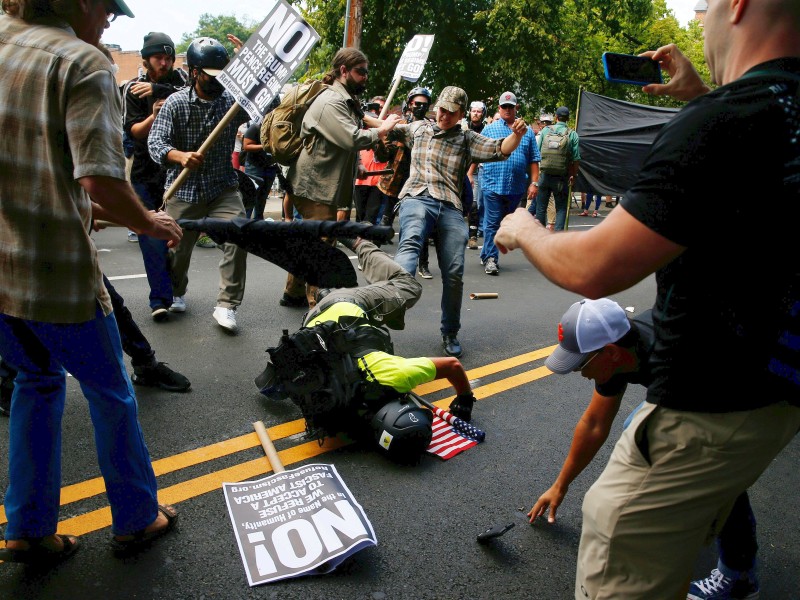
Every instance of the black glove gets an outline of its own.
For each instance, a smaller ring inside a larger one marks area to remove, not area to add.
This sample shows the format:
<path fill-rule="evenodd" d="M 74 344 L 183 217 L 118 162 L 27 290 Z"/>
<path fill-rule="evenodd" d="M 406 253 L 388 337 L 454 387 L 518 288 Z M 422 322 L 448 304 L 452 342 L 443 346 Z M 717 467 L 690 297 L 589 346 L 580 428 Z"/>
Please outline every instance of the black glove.
<path fill-rule="evenodd" d="M 470 422 L 472 410 L 475 400 L 474 394 L 471 392 L 467 392 L 456 396 L 449 406 L 449 412 L 455 416 L 467 422 Z"/>

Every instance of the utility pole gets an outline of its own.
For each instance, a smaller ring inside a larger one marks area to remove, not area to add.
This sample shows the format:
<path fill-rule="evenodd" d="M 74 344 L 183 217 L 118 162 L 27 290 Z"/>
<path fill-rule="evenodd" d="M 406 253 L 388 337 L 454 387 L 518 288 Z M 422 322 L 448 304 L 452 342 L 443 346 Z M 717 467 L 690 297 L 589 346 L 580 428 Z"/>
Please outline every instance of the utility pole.
<path fill-rule="evenodd" d="M 345 18 L 344 47 L 352 47 L 358 49 L 360 48 L 362 28 L 362 22 L 363 0 L 347 0 L 347 6 Z"/>

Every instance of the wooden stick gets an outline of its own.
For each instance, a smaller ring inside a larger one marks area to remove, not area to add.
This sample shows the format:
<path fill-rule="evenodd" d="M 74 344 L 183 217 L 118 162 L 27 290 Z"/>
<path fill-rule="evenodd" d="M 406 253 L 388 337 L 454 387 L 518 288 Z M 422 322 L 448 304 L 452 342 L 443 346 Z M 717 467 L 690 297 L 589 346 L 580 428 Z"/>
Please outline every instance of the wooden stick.
<path fill-rule="evenodd" d="M 196 152 L 204 156 L 207 151 L 214 143 L 220 134 L 239 111 L 239 104 L 235 102 Z M 192 171 L 184 168 L 166 191 L 163 197 L 164 203 L 172 197 L 182 185 Z"/>
<path fill-rule="evenodd" d="M 500 295 L 497 293 L 470 293 L 469 297 L 471 300 L 484 299 L 497 299 Z"/>
<path fill-rule="evenodd" d="M 284 472 L 285 469 L 279 457 L 271 439 L 262 421 L 257 421 L 252 423 L 274 472 L 277 473 Z"/>

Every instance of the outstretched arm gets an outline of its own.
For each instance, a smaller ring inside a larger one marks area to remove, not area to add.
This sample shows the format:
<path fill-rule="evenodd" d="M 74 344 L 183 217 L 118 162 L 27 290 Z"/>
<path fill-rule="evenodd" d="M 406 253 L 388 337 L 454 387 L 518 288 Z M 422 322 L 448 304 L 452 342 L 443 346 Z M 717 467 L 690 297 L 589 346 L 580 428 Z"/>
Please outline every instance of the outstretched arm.
<path fill-rule="evenodd" d="M 540 496 L 528 514 L 531 524 L 538 517 L 543 517 L 549 508 L 548 522 L 552 523 L 556 522 L 556 512 L 568 490 L 569 486 L 593 459 L 607 438 L 614 419 L 619 410 L 622 394 L 612 397 L 605 397 L 594 391 L 589 405 L 576 426 L 568 455 L 557 478 L 550 488 Z"/>
<path fill-rule="evenodd" d="M 538 223 L 526 209 L 519 209 L 504 218 L 495 237 L 495 243 L 502 253 L 519 248 L 533 265 L 552 282 L 561 287 L 589 298 L 598 298 L 611 295 L 631 287 L 681 254 L 685 248 L 660 235 L 636 219 L 619 204 L 601 223 L 587 231 L 567 231 L 551 232 Z M 591 263 L 582 259 L 586 256 L 593 256 Z"/>
<path fill-rule="evenodd" d="M 470 384 L 463 366 L 458 359 L 451 357 L 431 357 L 430 359 L 436 368 L 436 379 L 446 378 L 454 388 L 458 395 L 471 392 Z"/>

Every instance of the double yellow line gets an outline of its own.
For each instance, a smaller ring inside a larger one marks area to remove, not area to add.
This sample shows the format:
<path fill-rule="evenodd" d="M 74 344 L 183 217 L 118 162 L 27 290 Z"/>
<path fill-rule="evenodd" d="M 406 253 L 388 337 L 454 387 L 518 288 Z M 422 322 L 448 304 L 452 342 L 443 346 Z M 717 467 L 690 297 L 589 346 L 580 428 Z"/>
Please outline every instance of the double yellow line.
<path fill-rule="evenodd" d="M 159 502 L 173 505 L 212 491 L 220 490 L 223 482 L 240 482 L 269 473 L 272 469 L 266 457 L 261 457 L 176 484 L 159 490 Z M 157 477 L 262 445 L 254 432 L 155 461 L 152 466 Z M 81 535 L 108 527 L 112 523 L 110 506 L 59 521 L 58 532 Z M 470 381 L 478 380 L 547 357 L 556 347 L 551 346 L 467 371 Z M 473 390 L 475 397 L 479 400 L 525 384 L 551 374 L 547 368 L 542 366 L 484 385 L 480 385 Z M 277 453 L 285 467 L 341 447 L 347 443 L 339 439 L 326 438 L 323 444 L 313 441 L 300 444 Z M 105 490 L 103 479 L 99 477 L 64 487 L 61 491 L 61 506 L 66 505 L 102 494 Z M 303 418 L 271 427 L 267 431 L 274 442 L 306 431 Z M 421 396 L 434 393 L 450 387 L 448 380 L 438 380 L 416 387 L 415 392 Z M 5 507 L 0 505 L 0 524 L 6 523 Z M 434 404 L 445 406 L 450 400 L 442 400 Z"/>

